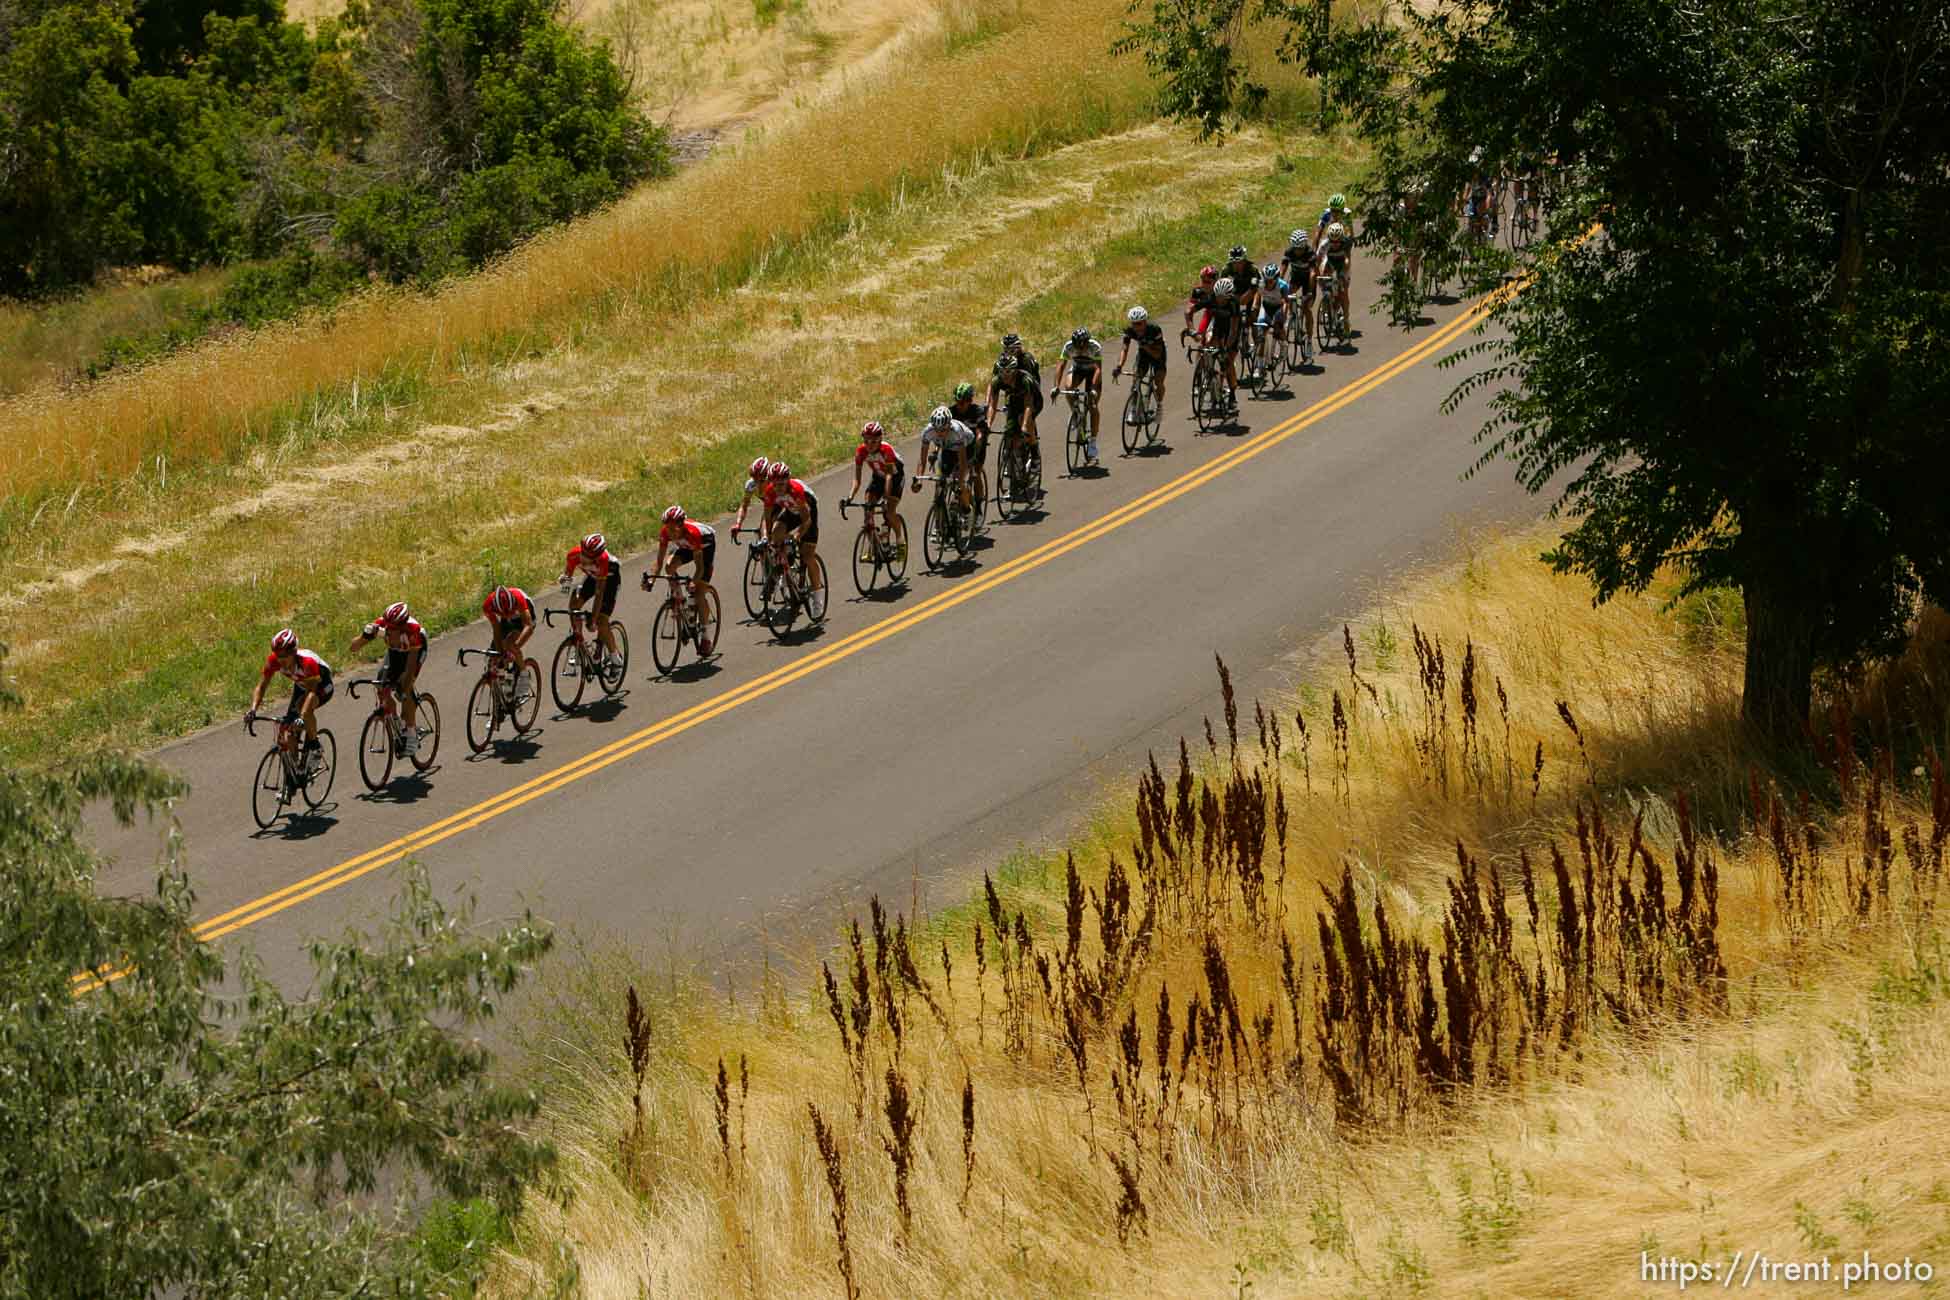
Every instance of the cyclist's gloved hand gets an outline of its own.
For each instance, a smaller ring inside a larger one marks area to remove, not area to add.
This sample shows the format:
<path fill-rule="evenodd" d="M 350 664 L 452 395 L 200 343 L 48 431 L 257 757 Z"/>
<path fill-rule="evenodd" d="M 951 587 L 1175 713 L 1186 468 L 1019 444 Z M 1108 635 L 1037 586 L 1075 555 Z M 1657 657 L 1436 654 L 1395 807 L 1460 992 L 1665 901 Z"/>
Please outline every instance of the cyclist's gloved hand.
<path fill-rule="evenodd" d="M 370 622 L 364 625 L 362 631 L 365 638 L 370 639 L 376 636 L 378 629 L 376 624 Z"/>
<path fill-rule="evenodd" d="M 559 580 L 559 590 L 564 596 L 568 595 L 571 589 L 571 580 L 567 575 L 563 575 Z"/>

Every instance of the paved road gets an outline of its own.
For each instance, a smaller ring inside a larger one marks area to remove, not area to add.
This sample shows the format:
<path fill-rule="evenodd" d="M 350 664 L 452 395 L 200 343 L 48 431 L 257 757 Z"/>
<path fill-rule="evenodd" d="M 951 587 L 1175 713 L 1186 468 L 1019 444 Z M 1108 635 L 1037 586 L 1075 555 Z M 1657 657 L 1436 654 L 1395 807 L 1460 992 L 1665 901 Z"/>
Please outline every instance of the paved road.
<path fill-rule="evenodd" d="M 1390 571 L 1441 552 L 1468 521 L 1533 517 L 1539 508 L 1499 471 L 1462 482 L 1481 409 L 1438 414 L 1455 374 L 1434 369 L 1465 309 L 1450 305 L 1409 337 L 1358 311 L 1365 335 L 1264 402 L 1244 394 L 1236 426 L 1200 436 L 1189 418 L 1187 368 L 1174 353 L 1162 451 L 1126 460 L 1114 454 L 1121 387 L 1106 386 L 1105 475 L 1065 479 L 1055 438 L 1045 514 L 996 528 L 965 570 L 935 577 L 919 564 L 919 502 L 906 505 L 917 557 L 906 590 L 886 603 L 855 600 L 845 563 L 854 529 L 832 506 L 851 480 L 837 470 L 816 479 L 835 598 L 821 633 L 782 644 L 740 623 L 739 552 L 719 558 L 727 618 L 719 661 L 682 681 L 655 681 L 647 650 L 652 598 L 632 588 L 641 563 L 628 566 L 619 612 L 638 642 L 626 694 L 614 704 L 559 718 L 545 702 L 538 733 L 470 760 L 459 726 L 475 670 L 455 666 L 455 647 L 486 642 L 479 624 L 436 641 L 421 681 L 443 704 L 449 731 L 430 777 L 368 796 L 352 752 L 367 706 L 340 695 L 320 716 L 337 733 L 343 770 L 322 813 L 255 835 L 247 798 L 262 746 L 233 724 L 188 738 L 157 755 L 193 785 L 180 808 L 207 937 L 253 943 L 279 979 L 303 975 L 302 939 L 377 917 L 393 891 L 392 863 L 414 852 L 443 889 L 472 885 L 489 916 L 528 904 L 583 933 L 699 951 L 829 924 L 832 906 L 876 889 L 905 904 L 916 888 L 945 903 L 960 880 L 1020 845 L 1063 833 L 1088 813 L 1101 784 L 1216 711 L 1213 652 L 1224 654 L 1246 696 L 1281 685 L 1291 653 L 1361 607 Z M 98 817 L 98 840 L 117 861 L 101 878 L 108 892 L 149 890 L 160 829 L 117 830 Z M 531 645 L 546 674 L 555 639 L 544 629 Z"/>

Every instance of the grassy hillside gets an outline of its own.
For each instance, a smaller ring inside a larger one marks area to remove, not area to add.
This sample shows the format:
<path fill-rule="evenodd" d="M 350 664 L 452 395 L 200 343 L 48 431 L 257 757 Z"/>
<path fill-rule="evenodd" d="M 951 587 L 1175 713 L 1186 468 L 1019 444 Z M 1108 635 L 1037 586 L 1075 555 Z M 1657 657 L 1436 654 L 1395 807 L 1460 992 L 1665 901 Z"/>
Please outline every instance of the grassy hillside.
<path fill-rule="evenodd" d="M 1294 698 L 1237 702 L 1108 806 L 1066 857 L 1020 857 L 963 904 L 935 916 L 861 916 L 812 975 L 724 999 L 619 956 L 564 973 L 530 1023 L 573 1198 L 535 1196 L 497 1259 L 489 1294 L 518 1295 L 574 1276 L 590 1296 L 661 1295 L 1641 1295 L 1640 1252 L 1722 1262 L 1735 1251 L 1940 1259 L 1950 1240 L 1947 978 L 1937 909 L 1950 798 L 1939 767 L 1865 767 L 1846 743 L 1798 775 L 1765 768 L 1732 727 L 1741 635 L 1718 602 L 1626 599 L 1594 611 L 1585 588 L 1541 569 L 1536 534 L 1476 542 L 1459 564 L 1411 582 L 1319 654 Z M 1943 718 L 1944 627 L 1934 622 L 1907 661 L 1858 687 L 1838 718 Z M 652 1008 L 635 1076 L 621 1042 L 626 984 Z"/>

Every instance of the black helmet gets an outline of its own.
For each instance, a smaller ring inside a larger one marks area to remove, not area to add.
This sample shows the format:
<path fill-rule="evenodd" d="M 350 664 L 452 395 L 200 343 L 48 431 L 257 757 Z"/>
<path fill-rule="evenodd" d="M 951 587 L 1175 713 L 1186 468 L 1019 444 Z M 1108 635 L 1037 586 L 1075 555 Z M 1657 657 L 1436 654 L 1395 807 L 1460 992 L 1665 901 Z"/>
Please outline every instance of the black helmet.
<path fill-rule="evenodd" d="M 1017 370 L 1018 362 L 1016 357 L 1013 353 L 1004 352 L 998 358 L 996 365 L 998 371 L 1005 374 Z"/>
<path fill-rule="evenodd" d="M 1091 341 L 1091 332 L 1086 326 L 1078 326 L 1071 335 L 1071 342 L 1078 345 L 1082 345 Z"/>
<path fill-rule="evenodd" d="M 1021 340 L 1020 335 L 1014 332 L 1008 332 L 1002 337 L 1001 345 L 1004 352 L 1011 352 L 1021 346 Z"/>
<path fill-rule="evenodd" d="M 1244 260 L 1247 256 L 1247 250 L 1245 246 L 1241 244 L 1235 244 L 1230 251 L 1229 257 L 1233 260 Z"/>

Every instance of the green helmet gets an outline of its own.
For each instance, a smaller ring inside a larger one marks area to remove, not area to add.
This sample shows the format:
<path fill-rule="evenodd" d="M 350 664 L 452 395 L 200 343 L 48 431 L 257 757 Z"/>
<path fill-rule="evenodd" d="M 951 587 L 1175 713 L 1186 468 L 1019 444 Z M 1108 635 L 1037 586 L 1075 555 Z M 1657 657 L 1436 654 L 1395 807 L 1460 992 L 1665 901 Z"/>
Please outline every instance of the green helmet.
<path fill-rule="evenodd" d="M 1346 200 L 1344 194 L 1336 193 L 1331 196 L 1329 203 L 1329 207 L 1333 210 L 1344 210 L 1346 206 Z"/>
<path fill-rule="evenodd" d="M 966 381 L 958 384 L 954 390 L 954 398 L 958 402 L 970 399 L 974 394 L 974 386 Z"/>

